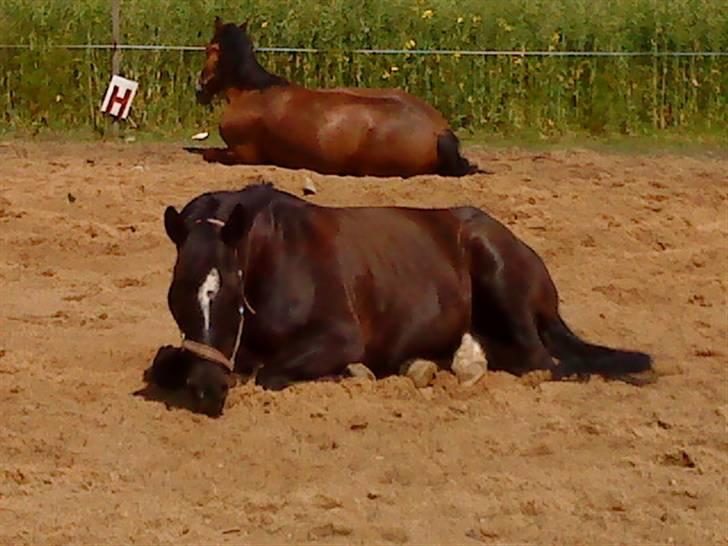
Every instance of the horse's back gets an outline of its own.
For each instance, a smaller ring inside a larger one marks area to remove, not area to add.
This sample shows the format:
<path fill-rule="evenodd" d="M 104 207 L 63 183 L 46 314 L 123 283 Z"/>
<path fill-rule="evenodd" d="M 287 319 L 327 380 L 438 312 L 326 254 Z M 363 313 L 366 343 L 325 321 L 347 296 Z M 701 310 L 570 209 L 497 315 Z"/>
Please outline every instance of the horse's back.
<path fill-rule="evenodd" d="M 319 89 L 314 91 L 322 93 L 339 94 L 343 96 L 350 97 L 372 99 L 368 104 L 376 104 L 377 100 L 381 105 L 388 101 L 406 107 L 412 108 L 425 114 L 431 121 L 444 129 L 448 127 L 448 123 L 442 114 L 430 104 L 416 96 L 397 88 L 364 88 L 338 87 L 340 88 Z"/>
<path fill-rule="evenodd" d="M 397 176 L 407 176 L 435 172 L 439 163 L 437 138 L 447 130 L 447 123 L 437 111 L 419 99 L 397 90 L 360 90 L 349 88 L 319 90 L 293 86 L 286 86 L 267 90 L 248 99 L 242 99 L 236 109 L 244 113 L 244 120 L 252 120 L 252 110 L 259 112 L 256 118 L 259 147 L 268 162 L 291 168 L 306 168 L 327 174 Z"/>

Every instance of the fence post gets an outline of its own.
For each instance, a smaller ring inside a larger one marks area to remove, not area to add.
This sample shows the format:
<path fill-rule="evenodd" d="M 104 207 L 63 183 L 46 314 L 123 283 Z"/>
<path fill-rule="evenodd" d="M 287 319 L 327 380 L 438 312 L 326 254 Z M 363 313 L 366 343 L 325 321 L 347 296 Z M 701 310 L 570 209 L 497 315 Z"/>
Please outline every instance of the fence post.
<path fill-rule="evenodd" d="M 118 46 L 120 45 L 120 4 L 121 0 L 111 0 L 112 37 L 112 43 L 113 47 L 112 52 L 112 58 L 111 63 L 112 75 L 118 75 L 120 70 L 121 52 Z M 114 136 L 118 136 L 120 127 L 115 118 L 112 122 L 112 133 Z"/>

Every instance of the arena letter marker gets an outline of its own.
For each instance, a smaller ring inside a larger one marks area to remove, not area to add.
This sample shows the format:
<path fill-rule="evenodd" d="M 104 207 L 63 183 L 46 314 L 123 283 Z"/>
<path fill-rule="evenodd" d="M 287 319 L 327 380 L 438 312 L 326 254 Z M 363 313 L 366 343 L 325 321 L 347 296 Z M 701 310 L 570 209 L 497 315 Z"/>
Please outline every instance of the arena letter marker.
<path fill-rule="evenodd" d="M 138 83 L 134 81 L 115 75 L 112 78 L 101 106 L 102 112 L 116 117 L 122 119 L 126 119 L 138 88 Z"/>

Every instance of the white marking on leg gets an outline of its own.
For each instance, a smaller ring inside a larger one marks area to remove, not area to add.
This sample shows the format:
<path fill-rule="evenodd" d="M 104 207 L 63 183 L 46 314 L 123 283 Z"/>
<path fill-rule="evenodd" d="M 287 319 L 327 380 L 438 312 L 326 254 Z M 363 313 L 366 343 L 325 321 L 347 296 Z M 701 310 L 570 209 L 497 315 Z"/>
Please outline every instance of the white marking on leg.
<path fill-rule="evenodd" d="M 206 342 L 209 342 L 210 320 L 210 308 L 213 300 L 219 291 L 220 287 L 220 276 L 217 269 L 213 268 L 208 274 L 198 290 L 198 299 L 203 317 L 204 326 L 203 333 L 203 337 Z"/>
<path fill-rule="evenodd" d="M 480 344 L 471 334 L 466 332 L 461 339 L 461 345 L 454 355 L 452 365 L 452 369 L 462 385 L 466 387 L 472 386 L 480 380 L 484 375 L 487 368 L 487 361 L 483 349 Z"/>

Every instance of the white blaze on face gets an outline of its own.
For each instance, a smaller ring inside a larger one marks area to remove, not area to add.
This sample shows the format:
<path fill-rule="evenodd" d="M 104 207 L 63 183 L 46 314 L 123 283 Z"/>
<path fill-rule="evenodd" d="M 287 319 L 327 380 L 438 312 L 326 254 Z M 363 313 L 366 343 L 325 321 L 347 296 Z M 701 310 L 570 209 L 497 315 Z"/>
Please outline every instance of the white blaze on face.
<path fill-rule="evenodd" d="M 208 274 L 198 290 L 198 299 L 203 316 L 204 326 L 203 335 L 206 341 L 209 335 L 210 325 L 210 313 L 211 303 L 219 291 L 220 287 L 220 276 L 218 270 L 213 268 Z"/>

